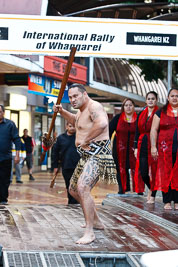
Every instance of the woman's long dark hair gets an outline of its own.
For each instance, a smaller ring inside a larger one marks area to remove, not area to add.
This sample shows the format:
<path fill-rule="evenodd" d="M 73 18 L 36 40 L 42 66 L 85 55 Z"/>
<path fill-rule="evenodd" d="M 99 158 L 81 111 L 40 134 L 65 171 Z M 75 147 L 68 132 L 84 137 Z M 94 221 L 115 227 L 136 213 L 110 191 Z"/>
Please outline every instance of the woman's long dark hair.
<path fill-rule="evenodd" d="M 163 112 L 166 113 L 167 109 L 167 107 L 169 103 L 168 98 L 166 103 L 162 108 Z M 167 98 L 168 96 L 169 98 L 170 93 L 174 90 L 178 90 L 177 88 L 173 88 L 169 90 Z"/>
<path fill-rule="evenodd" d="M 133 100 L 129 98 L 127 98 L 125 99 L 124 100 L 121 107 L 121 113 L 124 112 L 124 106 L 125 104 L 128 100 L 131 101 L 135 108 L 135 104 Z"/>

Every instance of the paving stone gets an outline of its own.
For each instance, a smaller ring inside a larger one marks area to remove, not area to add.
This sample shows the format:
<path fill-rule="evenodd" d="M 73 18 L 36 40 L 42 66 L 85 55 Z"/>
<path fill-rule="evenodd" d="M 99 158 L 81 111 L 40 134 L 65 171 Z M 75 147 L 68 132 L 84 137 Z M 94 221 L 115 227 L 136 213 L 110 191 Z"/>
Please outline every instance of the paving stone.
<path fill-rule="evenodd" d="M 79 245 L 75 243 L 83 234 L 84 230 L 81 226 L 84 222 L 83 212 L 80 205 L 67 205 L 67 197 L 64 182 L 60 176 L 55 189 L 50 189 L 49 186 L 52 175 L 41 173 L 35 175 L 35 182 L 28 182 L 28 176 L 23 176 L 23 184 L 17 186 L 14 182 L 10 187 L 9 206 L 0 206 L 0 231 L 1 235 L 0 242 L 4 250 L 53 251 L 107 252 L 144 252 L 177 249 L 178 245 L 178 240 L 176 234 L 168 228 L 157 223 L 154 219 L 158 218 L 174 225 L 178 222 L 177 211 L 164 211 L 160 197 L 155 205 L 147 205 L 145 197 L 136 196 L 135 194 L 129 194 L 122 197 L 113 193 L 117 191 L 117 185 L 110 185 L 98 184 L 92 192 L 96 205 L 97 211 L 101 219 L 105 226 L 105 230 L 95 230 L 96 239 L 93 243 L 86 245 Z M 152 216 L 153 220 L 142 215 L 143 211 Z M 105 196 L 107 191 L 110 194 L 103 200 L 103 196 Z M 134 208 L 140 210 L 140 213 L 134 211 Z M 123 207 L 129 204 L 129 209 Z M 109 202 L 111 196 L 114 200 Z M 120 201 L 117 205 L 117 200 Z"/>

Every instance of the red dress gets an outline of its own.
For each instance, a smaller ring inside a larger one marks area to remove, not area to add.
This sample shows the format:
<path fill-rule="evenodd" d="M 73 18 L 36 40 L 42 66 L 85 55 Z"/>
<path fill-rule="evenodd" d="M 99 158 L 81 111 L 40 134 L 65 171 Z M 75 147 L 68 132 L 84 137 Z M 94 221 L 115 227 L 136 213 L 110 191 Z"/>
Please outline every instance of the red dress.
<path fill-rule="evenodd" d="M 167 193 L 170 185 L 172 190 L 173 189 L 174 189 L 178 191 L 178 152 L 177 150 L 176 157 L 176 163 L 175 161 L 173 168 L 172 165 L 172 154 L 173 138 L 175 130 L 177 129 L 177 134 L 178 132 L 178 117 L 174 117 L 171 113 L 171 109 L 172 109 L 170 105 L 168 105 L 167 112 L 161 112 L 159 133 L 158 140 L 158 163 L 156 177 L 155 190 L 159 190 L 164 192 Z"/>
<path fill-rule="evenodd" d="M 139 137 L 137 147 L 138 151 L 137 152 L 137 156 L 135 172 L 134 181 L 135 179 L 135 191 L 138 193 L 143 193 L 145 185 L 143 180 L 141 176 L 140 169 L 140 154 L 142 142 L 145 135 L 147 136 L 147 144 L 148 158 L 148 162 L 150 181 L 150 190 L 153 191 L 154 189 L 155 179 L 156 175 L 157 161 L 154 160 L 151 155 L 150 133 L 153 117 L 158 108 L 156 105 L 154 109 L 152 112 L 151 116 L 148 118 L 148 107 L 145 108 L 141 113 L 138 119 L 138 129 L 140 134 Z"/>
<path fill-rule="evenodd" d="M 136 160 L 134 154 L 134 141 L 136 126 L 136 120 L 137 116 L 136 113 L 133 114 L 131 123 L 127 122 L 125 113 L 123 112 L 120 116 L 119 120 L 118 121 L 116 132 L 116 143 L 117 149 L 118 161 L 120 173 L 121 180 L 123 193 L 125 193 L 127 186 L 127 179 L 126 168 L 127 160 L 129 163 L 129 167 L 131 171 L 131 175 L 133 188 L 133 191 L 135 191 L 134 177 L 135 167 Z M 128 135 L 129 137 L 129 143 L 128 140 Z M 128 156 L 129 158 L 126 157 Z"/>

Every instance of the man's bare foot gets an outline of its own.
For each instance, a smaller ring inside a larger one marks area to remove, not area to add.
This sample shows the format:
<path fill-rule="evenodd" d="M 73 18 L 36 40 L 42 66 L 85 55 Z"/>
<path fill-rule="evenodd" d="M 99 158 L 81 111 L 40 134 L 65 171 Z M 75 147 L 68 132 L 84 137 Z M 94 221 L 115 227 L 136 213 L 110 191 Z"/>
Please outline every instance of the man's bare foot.
<path fill-rule="evenodd" d="M 77 241 L 76 240 L 76 244 L 89 244 L 95 240 L 95 236 L 94 233 L 88 234 L 90 233 L 85 233 L 87 234 L 83 234 L 85 235 Z"/>
<path fill-rule="evenodd" d="M 174 203 L 174 209 L 177 210 L 178 210 L 178 203 Z"/>
<path fill-rule="evenodd" d="M 99 222 L 95 223 L 94 222 L 93 228 L 99 230 L 104 230 L 104 228 L 105 228 L 103 223 Z M 86 228 L 86 224 L 82 224 L 81 226 L 82 228 Z"/>
<path fill-rule="evenodd" d="M 164 209 L 167 210 L 171 210 L 172 209 L 171 204 L 172 203 L 167 203 L 164 205 Z"/>
<path fill-rule="evenodd" d="M 149 201 L 151 197 L 152 192 L 153 191 L 149 190 L 147 196 L 147 200 Z M 148 202 L 147 201 L 147 203 L 148 203 Z"/>
<path fill-rule="evenodd" d="M 155 202 L 155 197 L 153 197 L 151 196 L 149 200 L 146 202 L 149 204 L 154 204 Z"/>

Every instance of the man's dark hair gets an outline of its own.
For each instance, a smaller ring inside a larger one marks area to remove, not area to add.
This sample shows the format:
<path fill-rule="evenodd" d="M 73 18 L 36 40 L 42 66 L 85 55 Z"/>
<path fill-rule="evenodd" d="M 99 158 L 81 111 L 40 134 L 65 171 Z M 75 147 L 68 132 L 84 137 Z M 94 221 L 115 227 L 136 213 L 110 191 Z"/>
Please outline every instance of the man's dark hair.
<path fill-rule="evenodd" d="M 71 86 L 69 86 L 68 90 L 70 90 L 72 88 L 77 87 L 79 91 L 83 93 L 84 92 L 86 92 L 86 87 L 85 89 L 84 85 L 77 83 L 72 84 Z"/>
<path fill-rule="evenodd" d="M 5 112 L 5 110 L 4 106 L 0 104 L 0 106 L 3 112 Z"/>
<path fill-rule="evenodd" d="M 149 94 L 153 94 L 156 98 L 157 101 L 158 99 L 158 94 L 154 91 L 149 91 L 146 95 L 146 100 Z"/>

